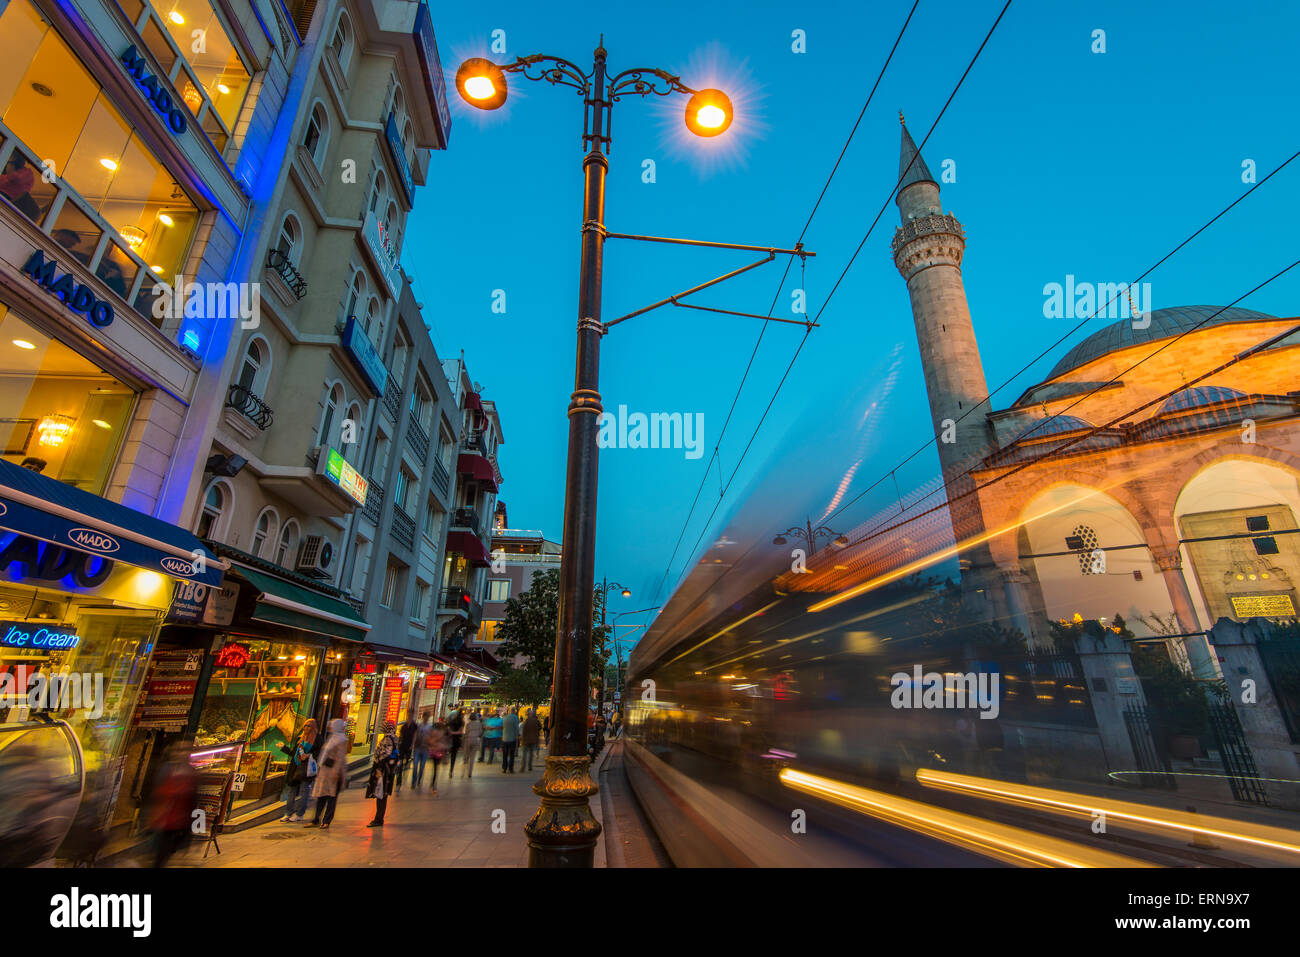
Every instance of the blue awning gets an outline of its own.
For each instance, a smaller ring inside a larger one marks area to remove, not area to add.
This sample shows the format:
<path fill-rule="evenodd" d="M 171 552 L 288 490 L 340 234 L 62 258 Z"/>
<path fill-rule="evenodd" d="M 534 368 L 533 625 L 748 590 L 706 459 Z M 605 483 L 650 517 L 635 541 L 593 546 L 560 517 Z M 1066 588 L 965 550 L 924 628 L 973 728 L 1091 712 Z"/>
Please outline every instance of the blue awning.
<path fill-rule="evenodd" d="M 0 529 L 62 547 L 209 585 L 219 585 L 227 564 L 212 553 L 192 533 L 161 520 L 0 459 Z"/>

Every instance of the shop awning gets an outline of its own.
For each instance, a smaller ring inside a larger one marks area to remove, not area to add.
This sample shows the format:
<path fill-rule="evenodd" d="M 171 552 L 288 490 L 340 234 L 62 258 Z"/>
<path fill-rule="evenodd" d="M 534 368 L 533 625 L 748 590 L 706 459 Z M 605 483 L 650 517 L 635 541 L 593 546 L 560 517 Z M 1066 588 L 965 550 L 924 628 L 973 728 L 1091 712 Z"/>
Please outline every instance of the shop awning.
<path fill-rule="evenodd" d="M 128 507 L 0 459 L 0 528 L 62 547 L 213 586 L 219 585 L 227 563 L 215 556 L 189 531 Z"/>
<path fill-rule="evenodd" d="M 431 656 L 414 650 L 372 642 L 367 642 L 358 654 L 358 660 L 374 660 L 392 663 L 400 663 L 427 670 L 432 667 Z"/>
<path fill-rule="evenodd" d="M 483 411 L 481 396 L 475 392 L 467 392 L 465 399 L 465 408 L 479 411 Z"/>
<path fill-rule="evenodd" d="M 302 586 L 240 564 L 232 563 L 232 571 L 245 578 L 262 593 L 253 612 L 253 620 L 285 626 L 351 641 L 363 641 L 371 626 L 359 618 L 352 606 L 345 602 Z"/>
<path fill-rule="evenodd" d="M 446 553 L 460 553 L 473 565 L 481 567 L 491 566 L 491 559 L 481 540 L 473 532 L 454 530 L 448 532 L 446 538 Z"/>
<path fill-rule="evenodd" d="M 488 485 L 494 493 L 498 490 L 492 465 L 488 460 L 480 455 L 475 454 L 461 453 L 458 459 L 458 473 L 472 478 Z"/>

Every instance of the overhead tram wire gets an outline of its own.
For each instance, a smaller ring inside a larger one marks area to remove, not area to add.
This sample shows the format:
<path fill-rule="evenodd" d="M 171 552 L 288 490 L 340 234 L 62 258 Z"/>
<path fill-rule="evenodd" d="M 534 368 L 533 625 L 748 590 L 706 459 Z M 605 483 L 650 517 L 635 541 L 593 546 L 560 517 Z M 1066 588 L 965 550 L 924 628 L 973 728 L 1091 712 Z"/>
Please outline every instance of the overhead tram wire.
<path fill-rule="evenodd" d="M 919 4 L 919 0 L 915 0 L 885 60 L 854 124 L 799 235 L 796 245 L 802 242 L 875 94 Z M 720 446 L 750 372 L 768 325 L 764 323 L 761 328 L 721 430 L 718 436 L 709 464 L 719 457 Z M 659 597 L 706 482 L 709 470 L 708 465 L 692 502 L 664 574 L 655 589 L 655 600 Z M 783 290 L 791 265 L 791 260 L 787 259 L 786 265 L 768 312 L 768 317 L 772 314 Z M 722 466 L 719 458 L 720 500 L 725 494 L 726 488 L 722 481 Z"/>
<path fill-rule="evenodd" d="M 886 198 L 879 211 L 833 286 L 813 320 L 819 320 L 874 229 L 879 222 L 906 176 L 945 113 L 967 78 L 1011 4 L 1012 0 L 1007 0 L 963 73 L 930 127 L 906 169 L 902 171 L 895 186 Z M 809 326 L 797 347 L 788 366 L 751 435 L 725 487 L 730 486 L 746 456 L 801 352 L 811 331 Z M 704 525 L 691 552 L 694 555 L 721 503 L 722 495 Z M 663 579 L 666 580 L 676 553 L 676 549 Z"/>
<path fill-rule="evenodd" d="M 1300 156 L 1299 149 L 1283 162 L 1211 218 L 1128 284 L 1130 288 L 1143 280 L 1275 175 L 1280 172 Z M 1000 384 L 981 401 L 962 412 L 955 421 L 960 422 L 968 415 L 981 408 L 995 396 L 1095 318 L 1104 313 L 1117 298 L 1118 293 L 1095 310 L 1093 314 L 1084 318 Z M 879 485 L 893 473 L 935 443 L 932 437 L 852 498 L 844 502 L 827 515 L 827 520 L 852 505 Z M 969 469 L 959 474 L 957 478 L 967 477 Z M 1058 412 L 1049 417 L 1049 421 L 1062 413 Z"/>

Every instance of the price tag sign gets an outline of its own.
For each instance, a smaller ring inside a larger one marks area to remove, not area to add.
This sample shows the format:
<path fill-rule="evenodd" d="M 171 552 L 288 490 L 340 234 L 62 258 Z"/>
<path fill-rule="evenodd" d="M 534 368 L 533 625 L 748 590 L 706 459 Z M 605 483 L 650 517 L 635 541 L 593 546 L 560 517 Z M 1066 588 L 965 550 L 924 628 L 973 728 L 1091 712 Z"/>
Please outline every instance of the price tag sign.
<path fill-rule="evenodd" d="M 183 670 L 186 671 L 197 671 L 202 655 L 198 652 L 187 655 Z"/>
<path fill-rule="evenodd" d="M 240 772 L 236 772 L 233 777 L 232 786 L 232 792 L 242 792 L 244 789 L 247 777 L 246 773 Z"/>

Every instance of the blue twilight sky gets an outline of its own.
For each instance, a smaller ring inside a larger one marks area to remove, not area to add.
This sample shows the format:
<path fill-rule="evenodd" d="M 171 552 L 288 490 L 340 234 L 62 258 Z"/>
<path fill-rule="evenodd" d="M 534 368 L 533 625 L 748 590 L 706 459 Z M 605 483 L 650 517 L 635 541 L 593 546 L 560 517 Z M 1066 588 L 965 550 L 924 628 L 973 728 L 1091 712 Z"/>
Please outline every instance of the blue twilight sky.
<path fill-rule="evenodd" d="M 687 86 L 726 88 L 737 102 L 736 125 L 718 140 L 698 141 L 681 128 L 684 99 L 625 99 L 616 106 L 606 214 L 609 230 L 785 246 L 796 241 L 911 2 L 675 2 L 653 4 L 525 3 L 435 5 L 434 22 L 454 113 L 449 150 L 434 154 L 428 185 L 419 191 L 404 257 L 442 357 L 464 351 L 471 373 L 500 408 L 505 436 L 502 494 L 512 525 L 561 535 L 568 397 L 572 388 L 581 192 L 581 100 L 574 91 L 513 77 L 507 107 L 491 115 L 469 109 L 452 91 L 451 77 L 464 57 L 485 55 L 502 62 L 536 51 L 564 56 L 586 67 L 602 30 L 613 70 L 655 65 L 681 74 Z M 946 159 L 955 162 L 956 182 L 943 185 L 943 202 L 966 226 L 965 284 L 990 389 L 1002 384 L 1074 323 L 1043 317 L 1043 286 L 1071 275 L 1090 282 L 1130 281 L 1244 191 L 1242 161 L 1254 159 L 1260 179 L 1299 148 L 1294 75 L 1300 4 L 1279 2 L 1033 2 L 1016 0 L 922 153 L 937 178 Z M 717 513 L 718 522 L 769 472 L 786 485 L 771 516 L 772 534 L 825 507 L 839 486 L 852 498 L 932 435 L 906 288 L 893 266 L 888 247 L 899 218 L 892 200 L 810 337 Z M 597 572 L 632 587 L 633 599 L 613 598 L 611 612 L 665 602 L 721 489 L 716 461 L 664 588 L 655 595 L 763 323 L 669 307 L 617 326 L 602 342 L 601 388 L 607 410 L 703 413 L 705 452 L 692 461 L 680 450 L 607 449 L 601 453 Z M 1001 0 L 923 0 L 804 241 L 817 254 L 801 282 L 815 314 L 897 180 L 900 108 L 919 144 L 1002 6 Z M 1232 301 L 1295 259 L 1294 224 L 1300 216 L 1300 158 L 1149 277 L 1154 307 Z M 749 254 L 610 241 L 606 247 L 604 317 L 608 320 L 750 261 Z M 730 476 L 804 332 L 802 327 L 770 324 L 719 452 L 724 476 Z M 699 303 L 766 314 L 785 266 L 779 261 L 699 296 Z M 1276 315 L 1300 315 L 1300 267 L 1240 304 Z M 1072 344 L 1104 324 L 1099 318 L 995 396 L 995 407 L 1006 407 Z M 897 500 L 888 481 L 836 518 L 837 528 L 854 526 Z M 897 474 L 903 494 L 933 480 L 939 469 L 933 447 Z M 791 315 L 791 290 L 801 284 L 797 262 L 777 300 L 776 315 Z M 506 53 L 489 51 L 494 30 L 504 30 Z M 1106 53 L 1091 52 L 1096 29 L 1105 30 Z M 806 53 L 791 51 L 796 28 L 806 34 Z M 506 293 L 506 313 L 491 311 L 496 289 Z M 642 182 L 645 159 L 655 160 L 655 183 Z"/>

